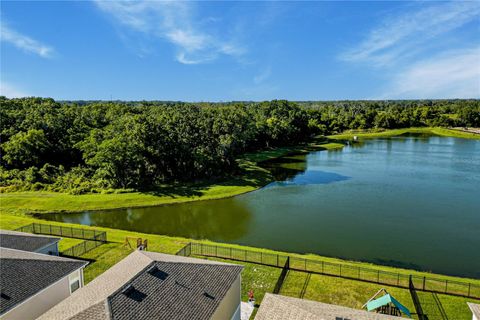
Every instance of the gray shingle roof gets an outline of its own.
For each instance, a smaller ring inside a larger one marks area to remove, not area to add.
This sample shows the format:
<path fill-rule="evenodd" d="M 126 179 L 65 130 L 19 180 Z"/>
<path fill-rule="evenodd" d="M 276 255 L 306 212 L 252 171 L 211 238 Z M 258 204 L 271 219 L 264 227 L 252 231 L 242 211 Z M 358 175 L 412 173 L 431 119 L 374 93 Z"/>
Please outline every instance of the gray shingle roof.
<path fill-rule="evenodd" d="M 27 233 L 5 230 L 0 230 L 0 247 L 15 249 L 19 250 L 28 251 L 34 252 L 49 245 L 60 241 L 60 238 Z"/>
<path fill-rule="evenodd" d="M 155 289 L 161 290 L 160 295 L 169 301 L 168 305 L 164 302 L 159 303 L 157 297 L 150 295 L 140 302 L 133 303 L 129 301 L 131 308 L 135 308 L 137 303 L 146 307 L 133 319 L 151 319 L 150 312 L 160 315 L 155 319 L 173 319 L 168 317 L 162 317 L 160 313 L 166 311 L 156 308 L 197 308 L 197 312 L 205 314 L 202 308 L 216 308 L 216 303 L 223 291 L 217 287 L 224 286 L 228 290 L 241 272 L 241 266 L 206 260 L 164 254 L 160 253 L 143 251 L 135 251 L 85 286 L 77 291 L 41 316 L 38 320 L 101 320 L 114 319 L 126 319 L 129 311 L 124 309 L 119 303 L 124 298 L 122 292 L 130 284 L 143 293 L 149 294 Z M 180 304 L 179 298 L 179 288 L 169 292 L 177 296 L 177 301 L 169 300 L 167 286 L 173 286 L 175 278 L 181 284 L 187 281 L 196 285 L 189 292 L 195 295 L 199 294 L 201 289 L 213 291 L 209 294 L 217 298 L 210 304 L 187 305 L 188 297 Z M 145 273 L 149 268 L 159 263 L 164 272 L 169 274 L 165 281 Z M 201 281 L 203 274 L 194 274 L 198 272 L 208 272 L 211 280 L 213 273 L 218 279 L 216 283 L 206 284 Z M 185 279 L 181 280 L 174 274 L 178 272 L 185 274 Z M 218 267 L 227 266 L 228 270 L 224 276 L 224 269 Z M 228 284 L 233 274 L 235 274 L 235 278 Z M 189 319 L 188 315 L 181 319 Z M 199 319 L 194 316 L 190 319 Z M 112 311 L 112 305 L 116 308 Z M 160 304 L 158 307 L 154 303 Z"/>
<path fill-rule="evenodd" d="M 339 318 L 355 320 L 373 320 L 402 319 L 402 318 L 394 316 L 380 314 L 352 308 L 313 301 L 271 294 L 267 293 L 263 299 L 256 315 L 255 320 L 336 320 Z"/>
<path fill-rule="evenodd" d="M 213 314 L 242 270 L 241 266 L 233 265 L 192 264 L 169 262 L 154 262 L 113 295 L 108 298 L 111 314 L 111 319 L 117 320 L 138 319 L 162 319 L 169 320 L 194 319 L 203 320 L 210 319 Z"/>
<path fill-rule="evenodd" d="M 17 250 L 4 248 L 0 248 L 0 286 L 1 290 L 0 305 L 0 315 L 6 312 L 35 294 L 80 268 L 84 267 L 87 263 L 82 261 Z"/>

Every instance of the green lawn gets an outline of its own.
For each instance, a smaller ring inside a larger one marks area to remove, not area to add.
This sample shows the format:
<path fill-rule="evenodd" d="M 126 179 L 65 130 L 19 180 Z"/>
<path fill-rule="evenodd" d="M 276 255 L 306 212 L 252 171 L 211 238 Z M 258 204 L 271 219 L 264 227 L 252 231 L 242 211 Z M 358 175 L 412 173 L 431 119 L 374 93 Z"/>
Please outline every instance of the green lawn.
<path fill-rule="evenodd" d="M 67 238 L 62 237 L 62 238 L 59 243 L 59 251 L 61 252 L 84 241 L 84 240 L 81 239 Z"/>

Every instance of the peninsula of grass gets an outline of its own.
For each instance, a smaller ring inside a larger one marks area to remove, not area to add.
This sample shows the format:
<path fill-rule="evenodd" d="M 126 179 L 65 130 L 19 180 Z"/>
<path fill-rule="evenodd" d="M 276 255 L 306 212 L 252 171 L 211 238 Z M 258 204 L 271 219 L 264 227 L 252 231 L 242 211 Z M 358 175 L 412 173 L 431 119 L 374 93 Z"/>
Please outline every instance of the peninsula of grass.
<path fill-rule="evenodd" d="M 418 128 L 408 128 L 388 130 L 350 130 L 341 134 L 331 135 L 326 137 L 333 140 L 352 140 L 356 136 L 360 139 L 379 138 L 383 138 L 397 136 L 409 133 L 420 134 L 429 134 L 441 136 L 450 137 L 470 139 L 476 139 L 480 140 L 480 134 L 462 131 L 457 129 L 452 129 L 437 127 L 422 127 Z"/>

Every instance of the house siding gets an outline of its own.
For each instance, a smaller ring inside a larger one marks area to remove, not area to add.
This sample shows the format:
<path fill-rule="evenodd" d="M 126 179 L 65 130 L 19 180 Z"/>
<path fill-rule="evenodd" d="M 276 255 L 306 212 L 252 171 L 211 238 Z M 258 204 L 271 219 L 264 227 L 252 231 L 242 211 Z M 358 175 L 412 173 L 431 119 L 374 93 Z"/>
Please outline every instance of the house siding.
<path fill-rule="evenodd" d="M 28 299 L 13 309 L 4 314 L 0 318 L 2 320 L 26 320 L 35 319 L 66 298 L 70 296 L 70 291 L 69 276 L 76 273 L 80 273 L 81 286 L 83 286 L 82 268 L 63 278 L 54 284 Z"/>
<path fill-rule="evenodd" d="M 241 275 L 239 275 L 235 282 L 232 285 L 222 301 L 211 318 L 211 320 L 223 320 L 227 319 L 236 320 L 240 320 L 240 315 L 239 308 L 241 301 Z"/>

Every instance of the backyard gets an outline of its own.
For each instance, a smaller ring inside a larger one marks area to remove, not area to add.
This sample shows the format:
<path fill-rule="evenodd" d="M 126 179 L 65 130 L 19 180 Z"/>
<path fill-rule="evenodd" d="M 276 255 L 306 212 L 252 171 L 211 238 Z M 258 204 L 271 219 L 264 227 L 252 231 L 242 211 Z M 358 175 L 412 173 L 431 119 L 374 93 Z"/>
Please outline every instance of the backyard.
<path fill-rule="evenodd" d="M 380 289 L 384 288 L 408 308 L 412 312 L 416 311 L 408 289 L 394 287 L 349 279 L 289 270 L 279 293 L 284 295 L 346 306 L 355 308 L 359 308 Z M 100 231 L 106 231 L 108 242 L 84 254 L 80 258 L 92 261 L 85 269 L 85 283 L 89 282 L 132 252 L 132 248 L 125 244 L 125 237 L 138 237 L 147 238 L 149 242 L 149 250 L 173 254 L 177 252 L 189 243 L 188 239 L 130 232 L 103 228 L 95 228 Z M 478 302 L 477 300 L 441 294 L 417 291 L 424 313 L 428 315 L 430 319 L 471 319 L 471 314 L 466 304 L 467 301 Z M 241 264 L 245 267 L 243 272 L 242 295 L 242 301 L 248 300 L 247 291 L 254 290 L 257 305 L 260 304 L 265 293 L 273 291 L 283 269 L 271 266 L 214 258 L 222 261 Z M 298 258 L 307 257 L 314 260 L 342 264 L 347 268 L 351 266 L 359 266 L 403 274 L 412 274 L 420 276 L 435 277 L 461 281 L 466 281 L 466 279 L 436 275 L 409 270 L 374 265 L 312 255 L 290 255 Z M 6 215 L 2 215 L 2 228 L 14 229 L 35 221 L 31 218 L 11 216 L 5 221 Z M 236 245 L 222 245 L 222 247 L 240 250 L 244 249 L 261 254 L 274 254 L 279 253 L 271 250 L 244 247 Z M 61 251 L 82 241 L 78 239 L 63 238 L 60 243 Z M 201 241 L 198 243 L 215 244 L 208 241 Z M 473 283 L 480 284 L 479 280 L 469 280 Z M 52 223 L 55 225 L 70 226 L 66 224 Z"/>

